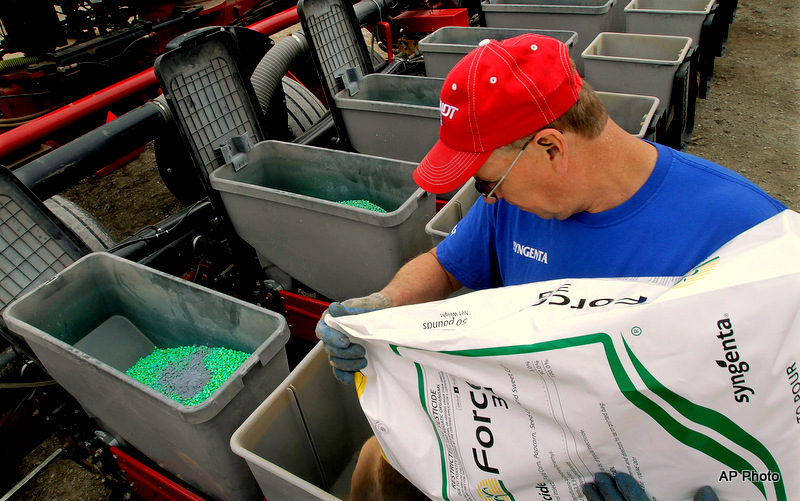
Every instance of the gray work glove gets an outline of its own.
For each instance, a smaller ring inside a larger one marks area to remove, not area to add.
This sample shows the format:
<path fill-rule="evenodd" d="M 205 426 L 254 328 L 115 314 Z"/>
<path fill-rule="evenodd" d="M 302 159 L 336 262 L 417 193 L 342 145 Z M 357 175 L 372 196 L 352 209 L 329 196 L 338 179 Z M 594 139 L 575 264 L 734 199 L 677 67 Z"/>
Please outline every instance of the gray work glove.
<path fill-rule="evenodd" d="M 630 475 L 623 473 L 618 473 L 613 477 L 607 473 L 600 472 L 594 475 L 594 483 L 586 483 L 583 487 L 583 491 L 588 501 L 650 501 L 644 490 Z M 694 496 L 692 501 L 719 501 L 718 497 L 710 487 L 706 486 L 699 489 Z"/>
<path fill-rule="evenodd" d="M 323 342 L 324 348 L 327 353 L 335 375 L 338 380 L 343 383 L 353 383 L 353 373 L 365 367 L 367 363 L 363 346 L 351 342 L 346 334 L 327 325 L 324 321 L 325 312 L 315 328 L 316 336 Z M 391 301 L 378 291 L 368 296 L 349 299 L 342 302 L 332 302 L 326 312 L 335 317 L 360 314 L 391 307 Z"/>

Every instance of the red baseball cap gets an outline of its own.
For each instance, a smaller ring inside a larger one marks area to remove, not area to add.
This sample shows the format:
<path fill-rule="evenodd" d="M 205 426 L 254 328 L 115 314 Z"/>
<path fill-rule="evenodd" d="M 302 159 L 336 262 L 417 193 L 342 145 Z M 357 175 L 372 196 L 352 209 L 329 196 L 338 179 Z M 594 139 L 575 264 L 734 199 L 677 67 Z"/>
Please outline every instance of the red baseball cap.
<path fill-rule="evenodd" d="M 445 193 L 460 187 L 480 168 L 494 150 L 535 132 L 562 115 L 577 101 L 582 82 L 581 78 L 571 65 L 568 47 L 557 39 L 539 34 L 526 34 L 501 41 L 485 40 L 456 64 L 445 79 L 440 96 L 440 126 L 439 139 L 414 171 L 413 178 L 421 188 L 432 193 Z"/>

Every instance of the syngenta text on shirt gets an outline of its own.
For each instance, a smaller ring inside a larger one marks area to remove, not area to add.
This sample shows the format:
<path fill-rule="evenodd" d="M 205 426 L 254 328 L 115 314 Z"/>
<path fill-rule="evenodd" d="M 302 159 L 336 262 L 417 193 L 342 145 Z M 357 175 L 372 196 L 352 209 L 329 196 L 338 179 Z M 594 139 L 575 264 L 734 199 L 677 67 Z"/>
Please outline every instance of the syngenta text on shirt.
<path fill-rule="evenodd" d="M 547 252 L 534 248 L 530 246 L 523 245 L 513 240 L 512 245 L 513 252 L 527 258 L 535 260 L 544 264 L 548 264 L 548 256 Z"/>

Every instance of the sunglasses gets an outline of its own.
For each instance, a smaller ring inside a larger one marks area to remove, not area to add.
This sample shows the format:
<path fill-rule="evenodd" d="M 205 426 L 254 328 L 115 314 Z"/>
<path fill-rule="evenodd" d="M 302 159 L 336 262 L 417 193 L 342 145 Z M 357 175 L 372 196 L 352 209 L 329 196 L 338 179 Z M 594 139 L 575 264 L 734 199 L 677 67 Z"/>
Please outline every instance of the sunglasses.
<path fill-rule="evenodd" d="M 474 185 L 475 189 L 485 198 L 489 198 L 496 199 L 494 193 L 504 180 L 517 162 L 528 145 L 532 141 L 533 137 L 530 137 L 524 144 L 510 165 L 497 182 L 484 181 L 479 179 L 475 180 Z"/>

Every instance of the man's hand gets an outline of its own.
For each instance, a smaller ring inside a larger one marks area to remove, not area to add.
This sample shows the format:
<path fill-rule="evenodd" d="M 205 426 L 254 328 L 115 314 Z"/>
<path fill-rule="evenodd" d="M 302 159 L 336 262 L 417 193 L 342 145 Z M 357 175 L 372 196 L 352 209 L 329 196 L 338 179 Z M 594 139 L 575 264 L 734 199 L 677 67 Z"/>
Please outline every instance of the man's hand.
<path fill-rule="evenodd" d="M 317 337 L 322 340 L 335 376 L 341 383 L 353 383 L 353 373 L 365 367 L 367 363 L 363 346 L 351 342 L 346 334 L 327 325 L 324 320 L 326 312 L 334 317 L 360 314 L 391 307 L 392 302 L 379 291 L 368 296 L 350 299 L 342 302 L 335 302 L 330 304 L 328 309 L 322 316 L 315 329 Z"/>
<path fill-rule="evenodd" d="M 588 501 L 650 501 L 644 490 L 630 475 L 623 473 L 616 473 L 614 477 L 607 473 L 601 472 L 594 475 L 594 483 L 588 483 L 583 485 L 583 491 Z M 710 487 L 706 486 L 699 489 L 693 497 L 693 501 L 719 501 L 718 497 Z"/>

